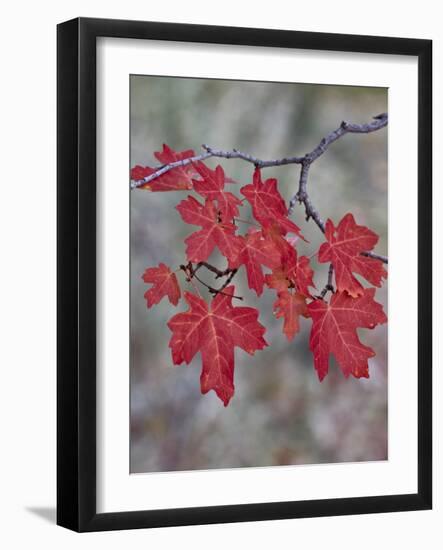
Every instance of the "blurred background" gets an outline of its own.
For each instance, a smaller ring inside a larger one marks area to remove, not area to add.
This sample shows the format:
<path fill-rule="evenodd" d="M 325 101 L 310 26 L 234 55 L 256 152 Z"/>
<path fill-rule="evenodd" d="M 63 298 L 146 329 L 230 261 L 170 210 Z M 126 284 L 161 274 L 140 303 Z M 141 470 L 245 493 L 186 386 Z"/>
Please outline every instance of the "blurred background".
<path fill-rule="evenodd" d="M 189 194 L 185 192 L 154 193 L 136 190 L 131 192 L 131 371 L 130 375 L 131 425 L 131 473 L 140 472 L 387 460 L 387 325 L 358 332 L 364 344 L 372 346 L 377 356 L 370 360 L 370 379 L 344 378 L 331 356 L 329 374 L 320 384 L 313 366 L 313 358 L 308 346 L 310 322 L 302 319 L 301 332 L 289 343 L 282 332 L 282 322 L 272 315 L 275 292 L 267 289 L 260 298 L 247 289 L 244 267 L 235 278 L 236 292 L 244 296 L 244 305 L 258 307 L 269 347 L 252 357 L 236 348 L 235 393 L 227 409 L 212 391 L 202 397 L 199 383 L 201 359 L 199 353 L 190 365 L 173 366 L 168 345 L 170 333 L 166 323 L 172 315 L 187 308 L 182 300 L 176 309 L 166 299 L 148 311 L 143 296 L 148 287 L 141 278 L 145 268 L 163 262 L 176 269 L 184 260 L 184 238 L 198 228 L 184 224 L 174 206 Z M 325 135 L 338 126 L 342 120 L 358 123 L 369 122 L 374 115 L 387 111 L 388 89 L 283 83 L 248 82 L 141 76 L 131 76 L 131 165 L 158 165 L 153 155 L 165 143 L 177 151 L 191 148 L 199 153 L 202 142 L 221 149 L 237 148 L 264 159 L 303 154 L 313 149 Z M 366 135 L 346 135 L 333 145 L 310 169 L 308 190 L 322 217 L 338 222 L 348 211 L 354 213 L 357 223 L 369 226 L 381 236 L 375 251 L 387 255 L 387 133 L 385 129 Z M 213 169 L 218 162 L 236 182 L 228 187 L 234 192 L 252 180 L 252 166 L 240 160 L 211 159 L 206 163 Z M 278 178 L 280 192 L 287 201 L 296 190 L 300 167 L 294 165 L 263 170 L 263 176 Z M 305 223 L 303 207 L 297 206 L 292 216 L 310 242 L 298 246 L 300 253 L 311 255 L 324 239 L 314 222 Z M 312 259 L 316 285 L 321 290 L 327 279 L 327 267 Z M 387 282 L 375 295 L 387 311 Z M 210 262 L 223 267 L 216 252 Z M 243 207 L 242 217 L 248 219 L 249 208 Z M 183 290 L 188 286 L 178 273 Z M 205 287 L 201 287 L 202 296 L 208 297 Z"/>

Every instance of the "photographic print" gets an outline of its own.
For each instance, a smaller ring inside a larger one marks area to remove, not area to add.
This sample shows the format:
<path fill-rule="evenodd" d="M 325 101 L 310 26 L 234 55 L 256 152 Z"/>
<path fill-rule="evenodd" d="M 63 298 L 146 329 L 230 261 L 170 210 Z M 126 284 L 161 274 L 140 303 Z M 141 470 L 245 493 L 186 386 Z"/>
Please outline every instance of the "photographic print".
<path fill-rule="evenodd" d="M 130 75 L 130 344 L 130 473 L 138 473 L 374 461 L 388 460 L 388 184 L 387 159 L 388 92 L 387 88 Z"/>
<path fill-rule="evenodd" d="M 80 532 L 426 510 L 432 503 L 432 40 L 141 21 L 77 18 L 57 25 L 57 524 Z"/>

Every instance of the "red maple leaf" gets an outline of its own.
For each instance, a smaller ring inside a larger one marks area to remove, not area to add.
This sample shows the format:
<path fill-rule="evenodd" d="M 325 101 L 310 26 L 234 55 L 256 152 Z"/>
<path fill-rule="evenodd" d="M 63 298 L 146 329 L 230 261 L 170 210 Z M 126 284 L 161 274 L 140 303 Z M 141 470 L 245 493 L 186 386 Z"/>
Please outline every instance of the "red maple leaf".
<path fill-rule="evenodd" d="M 314 365 L 320 381 L 326 376 L 329 366 L 329 354 L 333 354 L 346 378 L 351 374 L 356 378 L 369 377 L 368 366 L 368 359 L 375 355 L 374 351 L 360 342 L 356 329 L 360 327 L 372 329 L 377 325 L 387 322 L 387 318 L 383 310 L 382 305 L 374 301 L 375 288 L 365 289 L 359 297 L 354 298 L 345 292 L 337 292 L 332 295 L 330 303 L 317 299 L 308 304 L 308 310 L 313 322 L 310 338 L 310 348 L 314 355 Z"/>
<path fill-rule="evenodd" d="M 169 300 L 173 305 L 177 305 L 181 295 L 180 289 L 177 278 L 174 272 L 171 272 L 170 268 L 163 263 L 160 263 L 158 267 L 147 268 L 143 274 L 142 278 L 145 283 L 150 283 L 154 286 L 147 290 L 144 296 L 147 301 L 148 308 L 160 302 L 163 297 L 167 296 Z"/>
<path fill-rule="evenodd" d="M 299 293 L 306 297 L 312 297 L 308 287 L 316 288 L 313 279 L 313 271 L 311 267 L 309 258 L 305 256 L 298 257 L 296 250 L 294 248 L 292 253 L 287 255 L 283 264 L 272 270 L 272 273 L 265 276 L 266 283 L 269 287 L 281 292 L 290 288 L 296 288 Z"/>
<path fill-rule="evenodd" d="M 283 332 L 286 336 L 288 340 L 292 340 L 300 328 L 299 323 L 299 316 L 309 317 L 305 296 L 299 293 L 293 293 L 287 290 L 285 290 L 278 293 L 278 297 L 274 304 L 274 314 L 277 319 L 284 317 Z"/>
<path fill-rule="evenodd" d="M 288 269 L 284 266 L 280 266 L 274 269 L 273 269 L 271 274 L 266 274 L 265 281 L 268 287 L 273 289 L 278 292 L 282 292 L 290 288 L 291 282 L 288 276 Z"/>
<path fill-rule="evenodd" d="M 262 226 L 267 227 L 276 223 L 284 233 L 289 232 L 294 233 L 301 236 L 300 228 L 297 225 L 287 218 L 288 210 L 284 201 L 277 188 L 277 180 L 273 177 L 262 182 L 260 169 L 256 168 L 253 175 L 253 183 L 241 188 L 240 192 L 244 195 L 252 207 L 254 217 Z"/>
<path fill-rule="evenodd" d="M 258 321 L 258 312 L 255 308 L 247 307 L 232 307 L 232 296 L 235 287 L 231 286 L 225 289 L 226 294 L 218 293 L 212 301 L 210 306 L 201 298 L 185 291 L 184 297 L 189 306 L 188 311 L 174 315 L 168 322 L 168 326 L 173 333 L 169 345 L 172 352 L 173 363 L 178 365 L 184 362 L 189 364 L 198 351 L 202 354 L 202 370 L 200 380 L 202 394 L 214 390 L 226 407 L 234 393 L 234 346 L 239 347 L 251 355 L 268 345 L 263 337 L 266 329 Z"/>
<path fill-rule="evenodd" d="M 331 262 L 334 268 L 337 291 L 346 291 L 355 298 L 363 293 L 363 287 L 355 277 L 353 273 L 359 274 L 376 287 L 381 287 L 382 279 L 387 277 L 387 273 L 380 260 L 363 256 L 361 252 L 372 250 L 380 238 L 367 227 L 356 224 L 353 215 L 348 213 L 343 218 L 336 228 L 329 218 L 326 223 L 325 236 L 328 242 L 321 245 L 318 255 L 318 259 L 320 263 Z"/>
<path fill-rule="evenodd" d="M 308 287 L 316 288 L 313 279 L 314 272 L 310 265 L 310 259 L 306 256 L 300 256 L 297 260 L 294 268 L 289 270 L 288 273 L 289 279 L 294 282 L 299 293 L 309 298 L 311 295 Z"/>
<path fill-rule="evenodd" d="M 262 265 L 272 269 L 280 265 L 281 256 L 271 239 L 264 235 L 262 231 L 250 231 L 246 236 L 240 237 L 241 243 L 241 248 L 235 261 L 230 263 L 230 267 L 239 267 L 243 264 L 246 269 L 249 288 L 254 289 L 257 295 L 261 295 L 263 291 L 264 277 L 262 269 Z"/>
<path fill-rule="evenodd" d="M 192 189 L 194 177 L 199 176 L 191 163 L 183 167 L 174 168 L 145 184 L 138 187 L 139 189 L 143 189 L 151 191 L 163 191 L 186 190 Z M 187 150 L 180 152 L 176 152 L 167 145 L 163 143 L 163 150 L 154 153 L 154 156 L 164 165 L 186 159 L 195 156 L 194 150 Z M 131 169 L 131 179 L 135 181 L 139 181 L 155 173 L 158 169 L 147 166 L 143 167 L 138 165 Z"/>
<path fill-rule="evenodd" d="M 194 190 L 204 197 L 212 200 L 216 200 L 219 209 L 224 220 L 230 220 L 239 214 L 238 206 L 242 203 L 233 193 L 224 190 L 224 185 L 227 180 L 222 167 L 218 165 L 215 170 L 211 170 L 201 162 L 194 164 L 196 170 L 202 178 L 199 180 L 193 180 Z"/>
<path fill-rule="evenodd" d="M 187 245 L 186 252 L 188 261 L 193 262 L 198 262 L 207 260 L 215 247 L 217 246 L 223 255 L 231 262 L 235 260 L 240 250 L 241 244 L 239 237 L 235 235 L 236 227 L 234 224 L 224 222 L 212 199 L 206 199 L 204 206 L 193 197 L 189 196 L 186 200 L 181 201 L 176 207 L 185 222 L 191 224 L 201 226 L 202 229 L 193 233 L 184 240 Z"/>
<path fill-rule="evenodd" d="M 293 261 L 295 250 L 294 245 L 291 241 L 293 240 L 288 238 L 285 231 L 275 222 L 271 222 L 262 228 L 263 235 L 267 238 L 271 240 L 274 246 L 279 253 L 281 257 L 281 264 L 285 264 Z"/>

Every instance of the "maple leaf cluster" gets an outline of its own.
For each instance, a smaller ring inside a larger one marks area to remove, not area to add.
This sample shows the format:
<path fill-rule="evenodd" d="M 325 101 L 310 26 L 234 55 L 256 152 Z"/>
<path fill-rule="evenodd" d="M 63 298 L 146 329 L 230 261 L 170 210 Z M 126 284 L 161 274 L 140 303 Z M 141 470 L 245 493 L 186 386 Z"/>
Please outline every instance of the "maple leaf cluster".
<path fill-rule="evenodd" d="M 142 277 L 151 287 L 144 293 L 148 309 L 166 297 L 172 305 L 177 306 L 182 296 L 176 272 L 183 272 L 186 281 L 194 284 L 195 290 L 182 294 L 189 309 L 175 315 L 167 322 L 172 335 L 169 345 L 174 365 L 189 364 L 199 352 L 202 360 L 201 389 L 203 395 L 213 389 L 226 407 L 234 393 L 234 348 L 238 347 L 251 355 L 269 345 L 264 338 L 266 328 L 258 321 L 259 311 L 254 307 L 234 307 L 235 287 L 229 282 L 243 266 L 249 288 L 260 296 L 266 287 L 275 293 L 274 316 L 283 320 L 282 331 L 290 342 L 300 330 L 300 318 L 308 319 L 312 324 L 309 343 L 318 377 L 321 381 L 328 372 L 330 354 L 334 356 L 345 377 L 369 378 L 368 359 L 376 355 L 372 349 L 361 342 L 357 333 L 358 328 L 372 329 L 388 321 L 382 307 L 374 299 L 376 287 L 380 287 L 387 274 L 380 260 L 362 254 L 372 250 L 378 241 L 378 236 L 368 228 L 357 224 L 352 214 L 346 214 L 336 227 L 328 218 L 325 228 L 325 241 L 314 255 L 320 263 L 332 264 L 335 282 L 328 302 L 324 294 L 315 295 L 314 272 L 309 258 L 298 254 L 296 246 L 299 239 L 304 239 L 300 229 L 288 216 L 288 210 L 275 178 L 263 180 L 259 169 L 255 168 L 251 183 L 240 188 L 241 199 L 226 188 L 226 183 L 232 183 L 219 164 L 214 171 L 200 161 L 193 161 L 183 166 L 177 166 L 137 188 L 150 191 L 194 191 L 199 197 L 188 195 L 176 207 L 183 221 L 198 228 L 185 238 L 187 263 L 174 270 L 164 264 L 147 268 Z M 209 287 L 212 297 L 209 304 L 201 297 L 195 284 L 196 273 L 203 265 L 214 272 L 218 278 L 227 277 L 225 284 L 218 289 Z M 153 154 L 164 165 L 194 157 L 194 150 L 176 152 L 164 144 L 163 150 Z M 239 233 L 239 215 L 246 202 L 250 205 L 255 223 L 245 234 Z M 131 179 L 140 182 L 155 173 L 159 168 L 136 166 L 131 171 Z M 215 249 L 226 259 L 227 268 L 222 272 L 206 262 Z M 356 275 L 357 274 L 373 286 L 365 289 Z"/>

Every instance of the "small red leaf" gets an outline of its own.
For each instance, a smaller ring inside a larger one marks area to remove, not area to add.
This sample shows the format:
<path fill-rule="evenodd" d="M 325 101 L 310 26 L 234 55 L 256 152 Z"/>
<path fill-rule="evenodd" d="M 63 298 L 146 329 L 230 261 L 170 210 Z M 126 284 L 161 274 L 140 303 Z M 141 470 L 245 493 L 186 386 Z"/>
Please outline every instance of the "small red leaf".
<path fill-rule="evenodd" d="M 202 394 L 214 390 L 226 407 L 234 393 L 234 346 L 239 347 L 251 355 L 268 345 L 263 337 L 265 329 L 258 321 L 258 310 L 248 307 L 232 307 L 232 296 L 235 287 L 231 286 L 225 289 L 226 294 L 217 294 L 209 307 L 203 299 L 185 291 L 185 299 L 189 306 L 188 311 L 174 315 L 167 324 L 173 334 L 169 343 L 172 353 L 173 363 L 178 365 L 184 362 L 189 364 L 199 350 L 202 358 L 202 370 L 200 380 Z"/>
<path fill-rule="evenodd" d="M 299 293 L 300 293 L 309 298 L 311 295 L 308 287 L 316 288 L 313 279 L 314 272 L 310 265 L 310 261 L 308 257 L 302 256 L 297 259 L 296 265 L 294 270 L 289 270 L 288 274 L 290 279 L 295 282 L 296 287 Z"/>
<path fill-rule="evenodd" d="M 237 216 L 239 212 L 238 208 L 242 202 L 231 192 L 224 191 L 224 186 L 227 179 L 222 167 L 218 165 L 215 170 L 211 170 L 200 161 L 194 165 L 196 170 L 202 179 L 193 181 L 195 191 L 204 197 L 217 202 L 218 208 L 224 220 L 228 221 Z"/>
<path fill-rule="evenodd" d="M 277 267 L 280 263 L 280 254 L 270 239 L 263 235 L 262 231 L 253 231 L 242 237 L 240 237 L 242 245 L 239 253 L 235 261 L 230 264 L 231 267 L 238 267 L 244 264 L 246 269 L 249 288 L 254 289 L 258 296 L 263 293 L 264 277 L 262 269 L 262 265 L 272 269 Z"/>
<path fill-rule="evenodd" d="M 155 192 L 158 191 L 164 191 L 187 190 L 192 189 L 192 179 L 198 175 L 192 163 L 185 166 L 174 168 L 145 184 L 137 188 Z M 155 152 L 154 155 L 163 165 L 169 164 L 192 157 L 195 155 L 193 150 L 187 150 L 180 152 L 176 152 L 164 143 L 162 151 Z M 148 166 L 144 167 L 138 165 L 131 169 L 131 179 L 135 181 L 139 181 L 155 173 L 157 169 L 152 168 Z"/>
<path fill-rule="evenodd" d="M 278 293 L 278 297 L 274 305 L 274 312 L 277 319 L 284 317 L 283 332 L 286 336 L 288 340 L 292 340 L 300 328 L 299 323 L 299 317 L 301 316 L 308 317 L 308 311 L 306 303 L 306 298 L 302 295 L 298 293 L 292 293 L 287 290 Z"/>
<path fill-rule="evenodd" d="M 163 263 L 160 263 L 158 267 L 147 268 L 142 277 L 145 283 L 150 283 L 154 286 L 148 290 L 146 292 L 144 296 L 147 301 L 148 308 L 160 302 L 163 297 L 167 296 L 169 300 L 173 305 L 177 305 L 181 295 L 177 278 L 174 272 L 171 272 L 170 268 Z"/>
<path fill-rule="evenodd" d="M 318 259 L 320 263 L 331 262 L 334 268 L 335 280 L 338 291 L 347 291 L 351 296 L 356 297 L 362 294 L 364 289 L 353 273 L 359 274 L 375 286 L 381 287 L 382 279 L 388 277 L 381 261 L 361 255 L 361 252 L 372 250 L 380 238 L 372 231 L 364 226 L 357 225 L 352 214 L 348 213 L 340 222 L 336 228 L 329 218 L 326 223 L 325 235 L 328 242 L 322 244 L 319 250 Z"/>
<path fill-rule="evenodd" d="M 351 374 L 356 378 L 369 377 L 368 366 L 368 359 L 375 355 L 374 351 L 360 342 L 356 329 L 360 327 L 372 329 L 377 325 L 387 322 L 387 318 L 383 310 L 382 305 L 374 301 L 375 289 L 363 289 L 362 295 L 354 299 L 345 292 L 333 293 L 329 304 L 319 298 L 308 304 L 308 310 L 313 322 L 310 338 L 310 348 L 314 355 L 314 364 L 320 381 L 326 376 L 329 366 L 329 356 L 332 352 L 346 378 Z"/>
<path fill-rule="evenodd" d="M 204 206 L 191 196 L 184 200 L 176 207 L 185 222 L 188 223 L 201 226 L 201 230 L 193 233 L 184 240 L 187 245 L 186 252 L 188 261 L 195 262 L 206 261 L 216 246 L 221 252 L 230 262 L 234 261 L 237 257 L 241 247 L 241 241 L 239 237 L 235 235 L 236 226 L 231 223 L 224 223 L 212 200 L 207 199 Z"/>
<path fill-rule="evenodd" d="M 162 151 L 154 152 L 154 155 L 160 163 L 165 164 L 163 165 L 169 164 L 195 156 L 194 151 L 190 149 L 179 152 L 175 151 L 166 144 L 163 144 L 163 148 Z"/>
<path fill-rule="evenodd" d="M 279 253 L 281 257 L 281 264 L 292 263 L 294 259 L 295 251 L 293 244 L 288 239 L 285 235 L 286 233 L 277 223 L 273 222 L 268 224 L 263 227 L 262 231 L 264 236 L 272 241 L 274 246 Z"/>
<path fill-rule="evenodd" d="M 312 278 L 314 273 L 310 265 L 310 260 L 305 256 L 298 257 L 297 253 L 294 248 L 290 254 L 288 249 L 285 256 L 284 262 L 280 266 L 273 270 L 271 274 L 266 275 L 266 284 L 270 287 L 280 292 L 290 288 L 296 288 L 297 292 L 307 297 L 312 297 L 308 287 L 316 288 Z"/>
<path fill-rule="evenodd" d="M 265 281 L 268 287 L 273 289 L 279 292 L 283 292 L 287 290 L 290 286 L 291 282 L 288 277 L 287 269 L 283 266 L 280 266 L 274 269 L 273 269 L 271 274 L 266 274 Z"/>
<path fill-rule="evenodd" d="M 241 188 L 240 192 L 244 195 L 252 207 L 254 218 L 265 227 L 272 225 L 277 224 L 284 233 L 291 232 L 301 236 L 300 228 L 287 218 L 288 210 L 284 201 L 277 188 L 277 180 L 272 178 L 262 181 L 260 169 L 256 168 L 254 172 L 252 184 L 247 185 Z"/>

